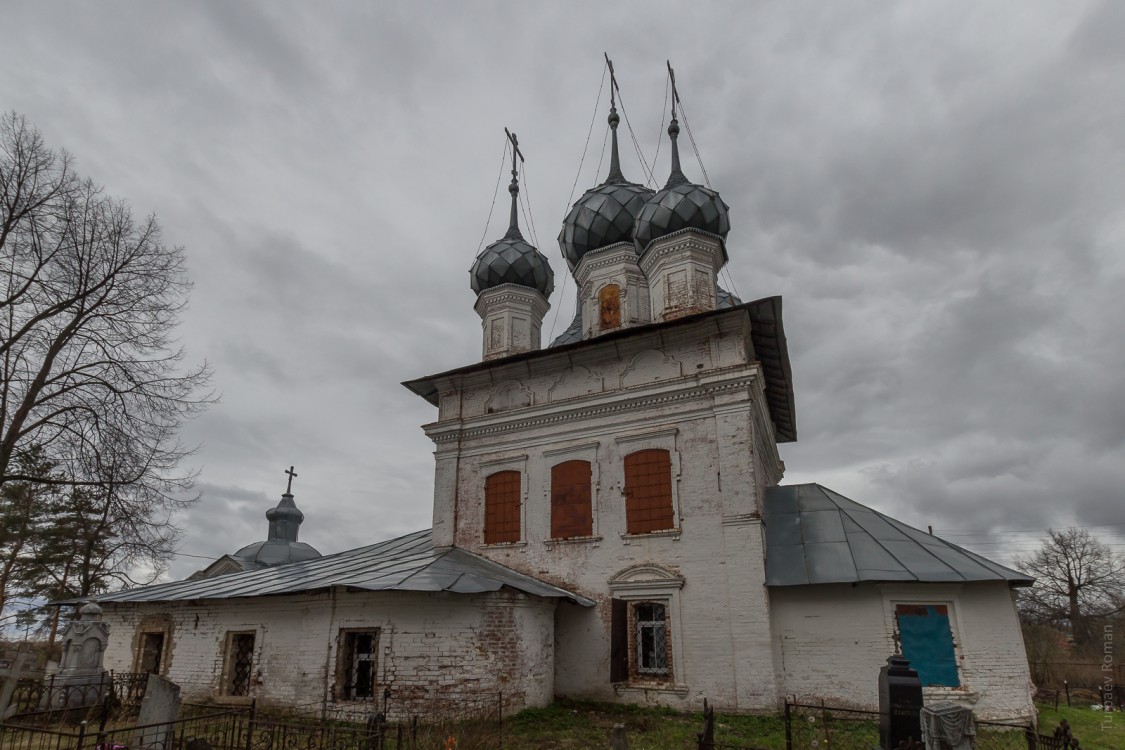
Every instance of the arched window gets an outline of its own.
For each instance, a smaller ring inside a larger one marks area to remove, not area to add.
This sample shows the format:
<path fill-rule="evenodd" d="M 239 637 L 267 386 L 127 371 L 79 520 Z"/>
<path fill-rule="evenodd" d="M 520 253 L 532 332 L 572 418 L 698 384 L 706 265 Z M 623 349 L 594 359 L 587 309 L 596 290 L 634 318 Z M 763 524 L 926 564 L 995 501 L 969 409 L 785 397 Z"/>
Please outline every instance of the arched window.
<path fill-rule="evenodd" d="M 488 544 L 520 541 L 521 531 L 521 472 L 508 470 L 494 473 L 485 478 L 485 514 L 484 543 Z"/>
<path fill-rule="evenodd" d="M 569 460 L 553 466 L 551 472 L 551 538 L 558 539 L 592 536 L 591 465 L 589 461 L 579 460 Z"/>
<path fill-rule="evenodd" d="M 671 476 L 671 462 L 669 450 L 660 449 L 646 449 L 627 455 L 624 459 L 627 533 L 638 534 L 667 530 L 675 528 L 673 508 Z"/>
<path fill-rule="evenodd" d="M 615 284 L 608 284 L 598 292 L 599 304 L 599 331 L 606 331 L 618 328 L 621 324 L 621 311 L 620 288 Z"/>

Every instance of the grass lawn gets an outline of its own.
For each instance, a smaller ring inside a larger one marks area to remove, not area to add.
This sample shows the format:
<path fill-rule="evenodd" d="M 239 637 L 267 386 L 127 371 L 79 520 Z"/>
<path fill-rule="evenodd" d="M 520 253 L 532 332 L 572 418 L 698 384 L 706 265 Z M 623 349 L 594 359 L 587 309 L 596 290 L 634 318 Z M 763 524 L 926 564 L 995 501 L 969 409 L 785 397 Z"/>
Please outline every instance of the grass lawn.
<path fill-rule="evenodd" d="M 684 714 L 670 709 L 633 707 L 627 705 L 559 701 L 548 708 L 524 710 L 504 723 L 504 748 L 515 749 L 609 748 L 613 725 L 625 724 L 630 750 L 685 750 L 696 748 L 696 734 L 703 729 L 703 713 Z M 776 716 L 716 715 L 716 742 L 742 744 L 773 750 L 785 750 L 784 720 Z"/>
<path fill-rule="evenodd" d="M 670 709 L 648 708 L 611 704 L 559 701 L 549 707 L 524 711 L 504 721 L 504 747 L 513 750 L 580 748 L 609 748 L 614 724 L 625 724 L 630 750 L 695 750 L 696 733 L 703 729 L 702 713 L 683 714 Z M 1051 706 L 1039 705 L 1040 731 L 1049 735 L 1064 717 L 1084 750 L 1122 750 L 1125 746 L 1125 714 L 1093 711 L 1088 708 L 1060 708 L 1057 712 Z M 783 717 L 717 714 L 715 738 L 718 743 L 777 750 L 785 749 L 785 728 Z M 846 722 L 850 727 L 838 726 L 829 730 L 851 747 L 844 734 L 854 734 L 857 741 L 862 735 L 864 746 L 879 735 L 875 722 Z M 795 727 L 795 748 L 810 744 L 812 726 Z M 1025 747 L 1021 734 L 1009 738 L 1015 743 L 992 741 L 994 747 Z"/>
<path fill-rule="evenodd" d="M 1125 747 L 1125 713 L 1094 711 L 1088 705 L 1083 707 L 1067 707 L 1063 705 L 1056 711 L 1052 705 L 1039 704 L 1039 731 L 1044 734 L 1051 734 L 1063 718 L 1068 722 L 1075 737 L 1079 739 L 1083 750 L 1120 750 Z"/>

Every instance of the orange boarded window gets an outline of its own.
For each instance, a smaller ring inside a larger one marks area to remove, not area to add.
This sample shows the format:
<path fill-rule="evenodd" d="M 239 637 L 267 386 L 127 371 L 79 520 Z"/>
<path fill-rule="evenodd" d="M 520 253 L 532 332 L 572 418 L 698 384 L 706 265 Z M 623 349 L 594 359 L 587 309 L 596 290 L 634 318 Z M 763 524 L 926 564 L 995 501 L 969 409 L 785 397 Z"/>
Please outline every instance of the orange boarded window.
<path fill-rule="evenodd" d="M 671 464 L 669 451 L 660 449 L 648 449 L 627 455 L 624 460 L 627 528 L 628 534 L 639 534 L 665 530 L 674 528 L 671 479 Z"/>
<path fill-rule="evenodd" d="M 520 541 L 521 472 L 516 471 L 501 471 L 487 476 L 485 484 L 485 519 L 484 542 L 488 544 Z"/>
<path fill-rule="evenodd" d="M 587 536 L 592 536 L 591 479 L 591 465 L 589 461 L 571 460 L 553 466 L 551 476 L 551 537 L 557 539 Z"/>
<path fill-rule="evenodd" d="M 621 326 L 621 317 L 620 288 L 614 284 L 608 284 L 599 291 L 599 331 L 605 331 L 614 329 Z"/>

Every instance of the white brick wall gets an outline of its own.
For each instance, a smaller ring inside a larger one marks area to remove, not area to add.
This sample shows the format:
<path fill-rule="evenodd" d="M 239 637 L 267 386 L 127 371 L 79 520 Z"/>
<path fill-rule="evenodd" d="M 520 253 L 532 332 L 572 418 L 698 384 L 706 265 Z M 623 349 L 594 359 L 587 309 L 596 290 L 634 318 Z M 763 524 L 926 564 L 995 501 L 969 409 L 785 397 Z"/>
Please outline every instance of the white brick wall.
<path fill-rule="evenodd" d="M 105 620 L 112 628 L 104 665 L 109 669 L 128 672 L 134 668 L 138 633 L 144 619 L 162 614 L 171 620 L 171 649 L 165 660 L 167 677 L 182 686 L 185 700 L 220 700 L 226 633 L 249 630 L 256 632 L 253 695 L 266 704 L 319 704 L 329 700 L 336 675 L 338 635 L 341 628 L 379 628 L 378 691 L 389 685 L 392 691 L 391 708 L 422 704 L 433 691 L 502 691 L 509 707 L 546 706 L 554 696 L 553 676 L 554 602 L 505 591 L 478 595 L 439 593 L 339 591 L 321 594 L 203 602 L 135 604 L 105 603 Z"/>
<path fill-rule="evenodd" d="M 436 442 L 435 537 L 487 556 L 508 566 L 598 600 L 593 611 L 560 604 L 556 640 L 556 693 L 589 699 L 634 701 L 699 708 L 705 696 L 722 709 L 776 709 L 780 694 L 770 647 L 769 603 L 764 585 L 759 477 L 773 482 L 782 474 L 765 403 L 761 374 L 748 350 L 749 316 L 737 313 L 578 351 L 495 368 L 441 384 L 440 421 L 426 428 Z M 673 684 L 660 688 L 616 690 L 609 680 L 610 578 L 638 563 L 657 563 L 686 580 L 669 602 L 677 625 Z M 647 447 L 671 450 L 679 532 L 673 535 L 625 537 L 624 455 Z M 550 467 L 571 457 L 593 461 L 594 539 L 568 542 L 550 542 Z M 524 528 L 520 544 L 483 546 L 483 486 L 486 475 L 500 469 L 518 469 L 524 474 Z M 499 393 L 516 389 L 525 395 L 524 404 L 497 408 Z"/>
<path fill-rule="evenodd" d="M 770 595 L 776 639 L 775 652 L 780 662 L 785 693 L 805 698 L 870 708 L 878 708 L 878 671 L 894 651 L 894 603 L 945 603 L 949 606 L 961 687 L 956 689 L 926 689 L 926 701 L 949 699 L 972 707 L 980 718 L 1023 718 L 1032 715 L 1030 677 L 1014 605 L 1004 582 L 953 584 L 844 584 L 773 588 Z"/>

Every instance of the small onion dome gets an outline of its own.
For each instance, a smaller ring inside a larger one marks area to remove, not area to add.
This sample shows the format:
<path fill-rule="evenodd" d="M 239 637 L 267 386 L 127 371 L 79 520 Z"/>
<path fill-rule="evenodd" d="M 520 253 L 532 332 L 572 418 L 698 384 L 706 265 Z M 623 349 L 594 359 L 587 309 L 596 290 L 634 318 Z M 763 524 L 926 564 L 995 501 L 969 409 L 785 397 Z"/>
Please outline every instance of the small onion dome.
<path fill-rule="evenodd" d="M 633 240 L 633 230 L 638 214 L 646 201 L 653 196 L 654 191 L 642 185 L 627 181 L 621 171 L 618 152 L 617 127 L 620 119 L 614 107 L 608 117 L 612 133 L 612 145 L 610 169 L 606 180 L 600 185 L 587 191 L 573 206 L 564 220 L 559 236 L 559 244 L 570 268 L 575 269 L 581 259 L 586 253 L 614 244 Z"/>
<path fill-rule="evenodd" d="M 509 188 L 513 199 L 510 228 L 503 238 L 485 247 L 477 257 L 470 270 L 472 290 L 478 295 L 487 290 L 508 283 L 537 289 L 546 299 L 553 290 L 553 272 L 546 257 L 524 239 L 516 221 L 516 204 L 518 187 L 514 179 Z"/>
<path fill-rule="evenodd" d="M 639 212 L 634 230 L 634 239 L 638 254 L 642 253 L 653 240 L 683 229 L 693 228 L 717 235 L 725 240 L 730 228 L 728 212 L 729 207 L 714 190 L 690 182 L 680 169 L 677 139 L 679 128 L 677 121 L 673 119 L 668 130 L 672 143 L 672 172 L 664 188 L 649 199 Z"/>

